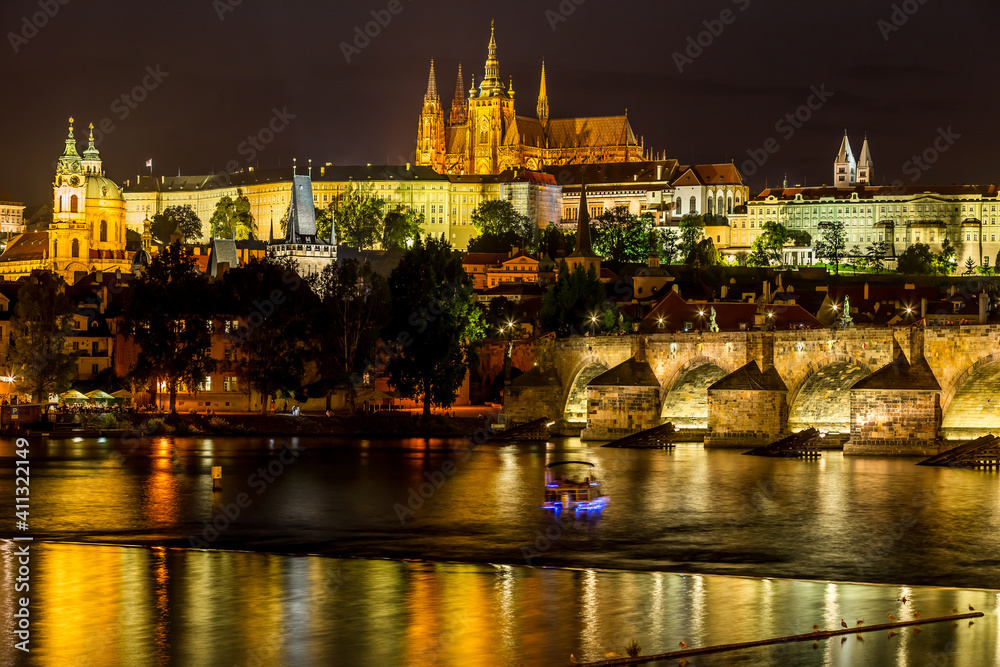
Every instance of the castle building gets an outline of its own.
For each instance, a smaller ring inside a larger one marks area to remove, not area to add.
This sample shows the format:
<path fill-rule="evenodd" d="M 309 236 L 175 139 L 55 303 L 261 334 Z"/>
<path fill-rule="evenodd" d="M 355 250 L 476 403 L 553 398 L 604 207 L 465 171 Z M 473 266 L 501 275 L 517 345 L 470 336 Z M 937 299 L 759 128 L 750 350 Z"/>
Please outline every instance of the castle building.
<path fill-rule="evenodd" d="M 444 107 L 437 88 L 436 74 L 433 59 L 418 127 L 416 161 L 418 165 L 429 167 L 442 174 L 499 174 L 508 170 L 526 169 L 537 172 L 554 165 L 644 161 L 648 159 L 641 139 L 637 139 L 626 115 L 590 118 L 550 119 L 545 66 L 543 61 L 535 117 L 518 116 L 515 107 L 515 94 L 512 79 L 507 86 L 501 81 L 495 33 L 491 30 L 485 74 L 477 89 L 474 80 L 466 98 L 461 68 L 447 124 Z"/>
<path fill-rule="evenodd" d="M 131 268 L 131 253 L 126 252 L 125 200 L 118 186 L 105 176 L 100 155 L 95 145 L 92 125 L 87 149 L 81 155 L 78 151 L 71 118 L 64 152 L 57 163 L 53 192 L 53 220 L 47 231 L 22 233 L 12 240 L 0 258 L 0 275 L 5 279 L 16 279 L 37 270 L 47 270 L 62 277 L 70 284 L 92 272 L 128 272 Z"/>
<path fill-rule="evenodd" d="M 18 234 L 25 231 L 25 226 L 23 216 L 25 205 L 14 197 L 6 192 L 0 191 L 0 233 L 7 234 Z"/>
<path fill-rule="evenodd" d="M 373 195 L 386 200 L 386 211 L 398 207 L 424 215 L 423 235 L 444 236 L 457 249 L 465 249 L 470 239 L 478 235 L 472 224 L 471 215 L 482 202 L 494 199 L 510 200 L 518 212 L 526 216 L 541 228 L 559 220 L 562 189 L 551 176 L 524 171 L 482 176 L 442 175 L 429 168 L 412 165 L 326 166 L 308 167 L 314 207 L 321 209 L 335 208 L 352 185 L 371 184 Z M 267 240 L 272 223 L 278 223 L 291 202 L 293 168 L 250 170 L 229 175 L 137 177 L 135 182 L 126 182 L 123 190 L 127 205 L 126 219 L 129 228 L 141 233 L 144 222 L 169 207 L 190 205 L 204 224 L 205 230 L 219 200 L 225 196 L 235 197 L 241 194 L 249 200 L 257 239 Z"/>
<path fill-rule="evenodd" d="M 858 162 L 854 160 L 846 135 L 834 164 L 835 185 L 816 187 L 783 187 L 766 189 L 749 202 L 744 227 L 733 230 L 733 248 L 750 248 L 766 222 L 773 221 L 781 224 L 791 231 L 808 232 L 814 241 L 821 236 L 820 223 L 828 221 L 843 221 L 849 254 L 865 254 L 872 243 L 887 242 L 890 257 L 898 255 L 915 243 L 928 244 L 934 252 L 939 252 L 946 237 L 955 248 L 959 270 L 970 257 L 978 266 L 993 266 L 1000 252 L 1000 190 L 997 185 L 906 185 L 899 182 L 889 185 L 877 186 L 870 184 L 874 174 L 870 147 L 866 137 Z M 811 263 L 812 256 L 797 258 Z"/>
<path fill-rule="evenodd" d="M 335 220 L 331 226 L 329 239 L 320 238 L 318 234 L 311 180 L 308 175 L 297 175 L 293 177 L 291 198 L 288 211 L 286 232 L 283 239 L 275 239 L 273 223 L 269 235 L 268 254 L 279 259 L 292 259 L 295 263 L 299 274 L 304 277 L 320 274 L 326 266 L 336 263 L 337 251 L 335 236 Z"/>

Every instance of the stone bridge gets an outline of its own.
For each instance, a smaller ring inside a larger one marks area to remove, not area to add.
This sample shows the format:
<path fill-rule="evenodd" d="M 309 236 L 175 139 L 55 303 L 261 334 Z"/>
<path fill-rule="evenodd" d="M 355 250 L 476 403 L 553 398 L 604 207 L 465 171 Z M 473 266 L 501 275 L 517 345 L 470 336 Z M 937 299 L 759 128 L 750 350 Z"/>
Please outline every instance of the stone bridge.
<path fill-rule="evenodd" d="M 964 326 L 943 328 L 847 329 L 763 332 L 662 334 L 638 336 L 541 339 L 535 342 L 532 366 L 510 387 L 504 408 L 512 420 L 519 422 L 545 416 L 584 428 L 583 438 L 610 439 L 669 421 L 682 428 L 707 429 L 708 446 L 741 446 L 773 440 L 777 436 L 814 426 L 823 432 L 851 433 L 848 453 L 937 453 L 940 437 L 963 438 L 1000 430 L 1000 326 Z"/>

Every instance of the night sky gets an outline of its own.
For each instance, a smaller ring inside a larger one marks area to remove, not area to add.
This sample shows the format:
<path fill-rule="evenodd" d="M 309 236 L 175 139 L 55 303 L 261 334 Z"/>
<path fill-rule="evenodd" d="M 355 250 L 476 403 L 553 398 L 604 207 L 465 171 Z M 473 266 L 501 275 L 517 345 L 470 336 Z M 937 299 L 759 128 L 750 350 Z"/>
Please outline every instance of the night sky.
<path fill-rule="evenodd" d="M 1000 139 L 996 132 L 999 5 L 985 0 L 907 0 L 907 22 L 891 33 L 894 1 L 799 2 L 750 0 L 611 2 L 604 0 L 562 0 L 574 12 L 563 18 L 558 0 L 477 3 L 437 0 L 399 0 L 401 9 L 369 44 L 347 64 L 341 45 L 391 2 L 331 2 L 327 0 L 184 0 L 177 2 L 117 2 L 109 0 L 5 0 L 1 8 L 4 146 L 0 188 L 31 205 L 48 203 L 54 162 L 62 151 L 68 116 L 75 115 L 80 140 L 88 123 L 115 125 L 99 145 L 108 175 L 119 183 L 136 176 L 151 157 L 155 174 L 206 173 L 251 155 L 240 143 L 269 124 L 276 108 L 296 116 L 253 161 L 262 168 L 289 165 L 291 157 L 340 164 L 411 161 L 430 59 L 437 63 L 439 89 L 449 109 L 459 64 L 482 80 L 491 18 L 495 18 L 502 78 L 513 76 L 519 115 L 534 115 L 541 59 L 547 63 L 551 117 L 621 114 L 627 106 L 634 129 L 650 147 L 682 162 L 745 161 L 772 136 L 780 149 L 748 181 L 754 193 L 787 175 L 791 183 L 825 184 L 832 180 L 832 162 L 846 127 L 857 155 L 866 131 L 872 145 L 877 183 L 912 178 L 905 162 L 932 145 L 941 127 L 961 136 L 916 182 L 928 184 L 997 182 Z M 834 94 L 791 138 L 775 124 L 809 99 L 811 86 L 823 87 Z M 673 56 L 726 11 L 731 23 L 680 73 Z M 119 100 L 147 77 L 147 67 L 168 73 L 133 110 Z M 58 12 L 32 37 L 22 20 L 41 11 L 39 5 L 58 6 Z"/>

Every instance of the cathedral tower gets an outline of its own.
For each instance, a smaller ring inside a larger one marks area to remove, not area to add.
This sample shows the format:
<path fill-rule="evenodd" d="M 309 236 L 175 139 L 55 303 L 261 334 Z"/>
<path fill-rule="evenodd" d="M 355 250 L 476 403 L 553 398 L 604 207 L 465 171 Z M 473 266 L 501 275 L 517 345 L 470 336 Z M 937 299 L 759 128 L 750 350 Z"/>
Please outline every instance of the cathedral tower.
<path fill-rule="evenodd" d="M 834 186 L 842 188 L 853 187 L 856 183 L 857 164 L 851 149 L 846 129 L 839 152 L 835 162 Z"/>
<path fill-rule="evenodd" d="M 429 166 L 440 172 L 444 170 L 446 149 L 444 111 L 438 94 L 434 64 L 432 59 L 430 69 L 427 92 L 425 96 L 418 132 L 418 142 L 416 160 L 416 164 Z"/>
<path fill-rule="evenodd" d="M 543 59 L 542 63 L 540 85 L 537 107 L 537 116 L 543 127 L 548 124 L 549 112 L 549 105 L 547 95 L 547 86 L 545 70 L 545 64 Z"/>
<path fill-rule="evenodd" d="M 449 122 L 452 125 L 464 125 L 467 119 L 468 104 L 465 96 L 464 81 L 461 64 L 459 64 L 455 93 L 453 100 Z"/>
<path fill-rule="evenodd" d="M 870 185 L 873 178 L 873 164 L 867 136 L 865 137 L 857 168 L 857 183 L 860 185 Z"/>

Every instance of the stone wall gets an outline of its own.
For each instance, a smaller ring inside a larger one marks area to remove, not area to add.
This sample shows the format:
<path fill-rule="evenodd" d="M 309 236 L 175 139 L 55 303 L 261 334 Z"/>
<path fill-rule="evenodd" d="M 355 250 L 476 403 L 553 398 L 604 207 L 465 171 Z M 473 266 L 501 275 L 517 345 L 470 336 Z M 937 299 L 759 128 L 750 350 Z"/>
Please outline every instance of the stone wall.
<path fill-rule="evenodd" d="M 713 364 L 706 363 L 692 368 L 683 373 L 673 384 L 664 400 L 660 416 L 663 423 L 672 422 L 676 428 L 695 429 L 706 429 L 708 421 L 708 387 L 727 375 L 726 371 Z"/>
<path fill-rule="evenodd" d="M 929 456 L 939 453 L 941 447 L 937 439 L 941 421 L 940 393 L 935 391 L 889 390 L 851 390 L 851 438 L 845 446 L 844 455 L 870 455 Z"/>
<path fill-rule="evenodd" d="M 732 390 L 708 390 L 709 415 L 708 422 L 708 434 L 705 440 L 705 447 L 752 447 L 771 443 L 784 436 L 787 419 L 786 392 L 777 391 Z"/>
<path fill-rule="evenodd" d="M 506 388 L 507 396 L 504 407 L 504 412 L 511 423 L 517 424 L 526 423 L 542 417 L 557 420 L 561 418 L 562 412 L 562 399 L 560 386 L 535 386 L 523 387 L 511 386 Z"/>
<path fill-rule="evenodd" d="M 580 437 L 585 440 L 614 440 L 640 431 L 649 429 L 659 425 L 659 387 L 635 386 L 599 386 L 587 388 L 588 400 L 590 407 L 586 426 Z"/>

